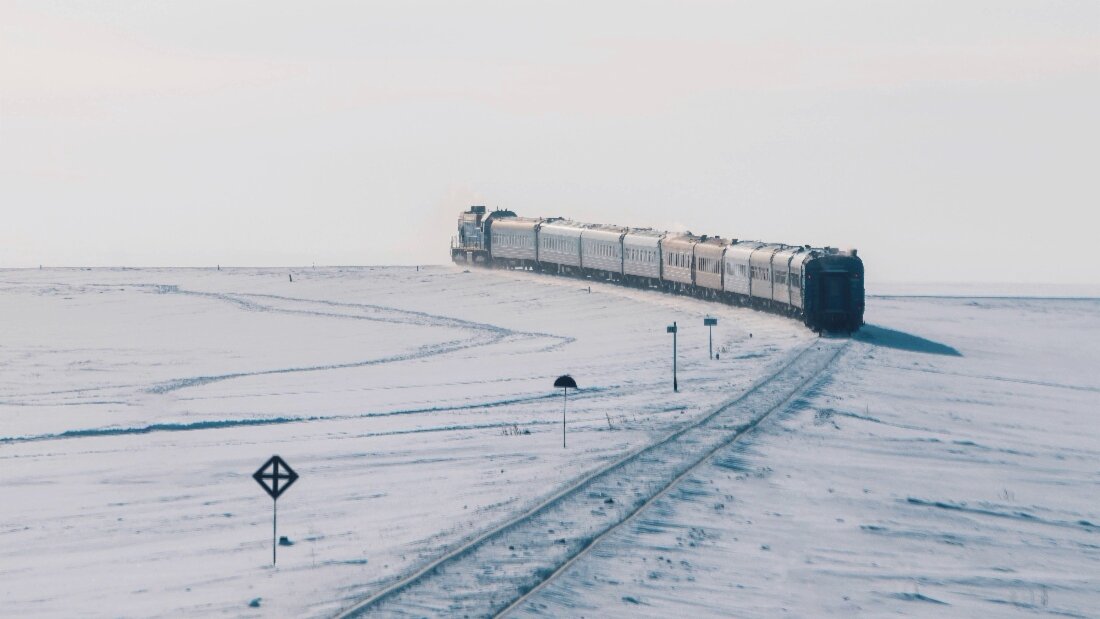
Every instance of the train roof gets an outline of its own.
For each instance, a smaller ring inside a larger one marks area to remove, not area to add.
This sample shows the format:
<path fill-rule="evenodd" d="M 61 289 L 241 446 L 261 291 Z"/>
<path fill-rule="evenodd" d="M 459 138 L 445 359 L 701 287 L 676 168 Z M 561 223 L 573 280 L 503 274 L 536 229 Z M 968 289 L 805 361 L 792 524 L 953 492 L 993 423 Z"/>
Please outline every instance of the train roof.
<path fill-rule="evenodd" d="M 518 217 L 508 217 L 500 219 L 495 219 L 491 220 L 493 226 L 495 227 L 507 229 L 508 228 L 522 228 L 526 229 L 529 228 L 533 229 L 535 225 L 539 223 L 540 220 L 536 218 Z"/>
<path fill-rule="evenodd" d="M 627 234 L 631 236 L 637 236 L 655 238 L 664 238 L 668 233 L 664 231 L 661 231 L 650 228 L 627 228 Z"/>
<path fill-rule="evenodd" d="M 553 219 L 544 220 L 540 228 L 542 231 L 565 233 L 571 236 L 579 235 L 585 228 L 585 224 L 570 220 L 566 220 L 559 218 L 551 218 Z"/>
<path fill-rule="evenodd" d="M 663 240 L 675 243 L 700 243 L 710 246 L 729 246 L 731 250 L 741 251 L 768 248 L 777 253 L 788 255 L 797 255 L 805 253 L 807 257 L 832 256 L 850 256 L 858 259 L 858 252 L 854 249 L 842 250 L 832 246 L 814 247 L 807 245 L 792 245 L 752 240 L 724 239 L 720 236 L 696 235 L 690 232 L 674 233 L 648 228 L 636 228 L 611 224 L 584 223 L 561 217 L 538 218 L 520 217 L 510 210 L 498 209 L 486 213 L 484 207 L 474 206 L 466 214 L 484 214 L 500 223 L 507 222 L 519 225 L 529 225 L 540 224 L 543 229 L 557 230 L 571 235 L 578 235 L 586 230 L 623 234 L 628 242 L 632 236 L 639 241 L 645 239 L 654 241 Z"/>
<path fill-rule="evenodd" d="M 628 228 L 622 226 L 603 224 L 581 224 L 587 229 L 596 231 L 613 232 L 621 234 L 627 232 Z"/>
<path fill-rule="evenodd" d="M 723 239 L 721 236 L 709 236 L 705 235 L 699 238 L 699 243 L 703 244 L 716 246 L 720 247 L 730 245 L 737 242 L 736 240 Z"/>

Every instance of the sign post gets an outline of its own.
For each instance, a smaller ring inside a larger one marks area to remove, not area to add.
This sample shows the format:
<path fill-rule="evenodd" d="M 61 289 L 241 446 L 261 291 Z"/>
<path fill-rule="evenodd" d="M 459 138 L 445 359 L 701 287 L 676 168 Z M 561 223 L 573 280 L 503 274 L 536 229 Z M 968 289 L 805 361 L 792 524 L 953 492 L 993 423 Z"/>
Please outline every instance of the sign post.
<path fill-rule="evenodd" d="M 677 373 L 677 332 L 678 330 L 676 321 L 674 323 L 666 328 L 666 332 L 673 334 L 673 378 L 674 392 L 678 392 Z"/>
<path fill-rule="evenodd" d="M 571 388 L 577 389 L 577 385 L 575 381 L 568 373 L 557 378 L 554 383 L 554 387 L 558 387 L 563 388 L 563 450 L 566 446 L 566 417 L 567 395 L 568 389 Z"/>
<path fill-rule="evenodd" d="M 281 494 L 295 482 L 299 476 L 279 455 L 273 455 L 263 466 L 254 473 L 253 477 L 273 499 L 273 567 L 276 563 L 277 537 L 277 500 Z"/>
<path fill-rule="evenodd" d="M 709 358 L 713 360 L 713 327 L 717 325 L 717 318 L 709 317 L 704 317 L 704 326 L 707 326 L 709 331 L 708 340 L 708 348 Z"/>

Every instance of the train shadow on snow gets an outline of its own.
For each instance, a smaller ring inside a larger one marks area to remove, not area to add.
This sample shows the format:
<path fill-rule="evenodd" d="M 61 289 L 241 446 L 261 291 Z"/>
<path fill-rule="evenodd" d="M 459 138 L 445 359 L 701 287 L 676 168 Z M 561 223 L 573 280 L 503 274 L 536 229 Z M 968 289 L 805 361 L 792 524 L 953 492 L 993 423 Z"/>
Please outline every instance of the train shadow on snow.
<path fill-rule="evenodd" d="M 922 353 L 959 357 L 963 356 L 958 350 L 951 346 L 911 334 L 865 323 L 858 332 L 853 335 L 854 339 L 877 346 Z"/>

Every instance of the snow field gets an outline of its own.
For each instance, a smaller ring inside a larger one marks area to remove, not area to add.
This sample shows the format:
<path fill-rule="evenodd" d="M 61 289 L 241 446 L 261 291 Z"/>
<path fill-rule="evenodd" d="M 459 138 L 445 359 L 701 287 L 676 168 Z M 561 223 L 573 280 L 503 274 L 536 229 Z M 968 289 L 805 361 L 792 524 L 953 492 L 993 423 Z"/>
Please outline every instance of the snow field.
<path fill-rule="evenodd" d="M 549 496 L 562 486 L 682 426 L 779 367 L 813 337 L 796 323 L 778 317 L 650 292 L 536 276 L 522 273 L 470 272 L 449 268 L 303 269 L 288 283 L 285 269 L 36 270 L 0 272 L 0 462 L 0 481 L 5 493 L 0 515 L 0 592 L 7 613 L 40 616 L 249 616 L 330 615 Z M 283 456 L 302 477 L 279 503 L 279 531 L 295 543 L 279 549 L 279 567 L 270 567 L 271 501 L 249 476 L 272 452 Z M 569 450 L 560 448 L 560 399 L 550 383 L 565 371 L 574 374 L 582 388 L 569 402 Z M 663 328 L 674 319 L 680 323 L 680 394 L 670 392 L 670 340 Z M 724 358 L 708 362 L 703 314 L 720 317 L 715 344 Z"/>
<path fill-rule="evenodd" d="M 917 616 L 1011 617 L 1024 616 L 1093 617 L 1100 606 L 1100 467 L 1100 441 L 1096 421 L 1099 389 L 1096 334 L 1100 333 L 1100 300 L 896 299 L 871 299 L 872 323 L 822 378 L 786 410 L 720 453 L 518 608 L 512 616 L 636 617 Z"/>

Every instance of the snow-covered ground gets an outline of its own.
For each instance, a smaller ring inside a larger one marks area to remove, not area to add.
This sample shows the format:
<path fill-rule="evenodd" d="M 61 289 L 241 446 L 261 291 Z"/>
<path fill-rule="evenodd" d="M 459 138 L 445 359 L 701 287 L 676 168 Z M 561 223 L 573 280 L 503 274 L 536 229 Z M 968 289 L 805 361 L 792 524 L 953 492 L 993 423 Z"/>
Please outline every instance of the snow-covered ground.
<path fill-rule="evenodd" d="M 701 419 L 789 363 L 817 339 L 794 320 L 679 297 L 531 274 L 437 267 L 314 269 L 256 269 L 0 270 L 0 613 L 16 616 L 329 616 L 534 506 L 590 473 Z M 518 616 L 858 615 L 865 614 L 1095 616 L 1100 597 L 1100 440 L 1095 419 L 1100 398 L 1100 301 L 940 298 L 870 297 L 867 328 L 798 397 L 610 533 L 514 610 Z M 286 459 L 302 477 L 279 501 L 279 533 L 291 540 L 271 567 L 271 501 L 250 476 L 274 452 Z M 561 398 L 549 385 L 569 371 L 583 388 L 569 399 L 568 449 L 561 446 Z M 671 392 L 669 322 L 680 323 L 680 394 Z M 707 360 L 704 314 L 720 317 L 714 340 L 721 360 Z"/>
<path fill-rule="evenodd" d="M 517 610 L 516 616 L 642 616 L 839 617 L 892 615 L 937 617 L 1100 616 L 1100 300 L 871 299 L 867 327 L 841 360 L 784 413 L 716 456 L 657 503 L 624 526 Z"/>
<path fill-rule="evenodd" d="M 0 597 L 4 614 L 44 616 L 329 615 L 477 533 L 489 529 L 589 471 L 665 435 L 766 375 L 813 338 L 802 326 L 782 318 L 661 294 L 537 275 L 440 268 L 323 269 L 296 271 L 290 283 L 287 270 L 37 270 L 0 272 Z M 272 502 L 250 476 L 274 452 L 286 459 L 302 477 L 279 501 L 279 533 L 295 543 L 280 549 L 278 568 L 270 567 Z M 570 371 L 583 389 L 570 397 L 568 450 L 561 447 L 561 401 L 552 380 Z M 680 323 L 680 394 L 671 391 L 671 339 L 664 326 Z M 721 320 L 714 339 L 722 360 L 708 362 L 702 317 L 709 312 Z"/>

